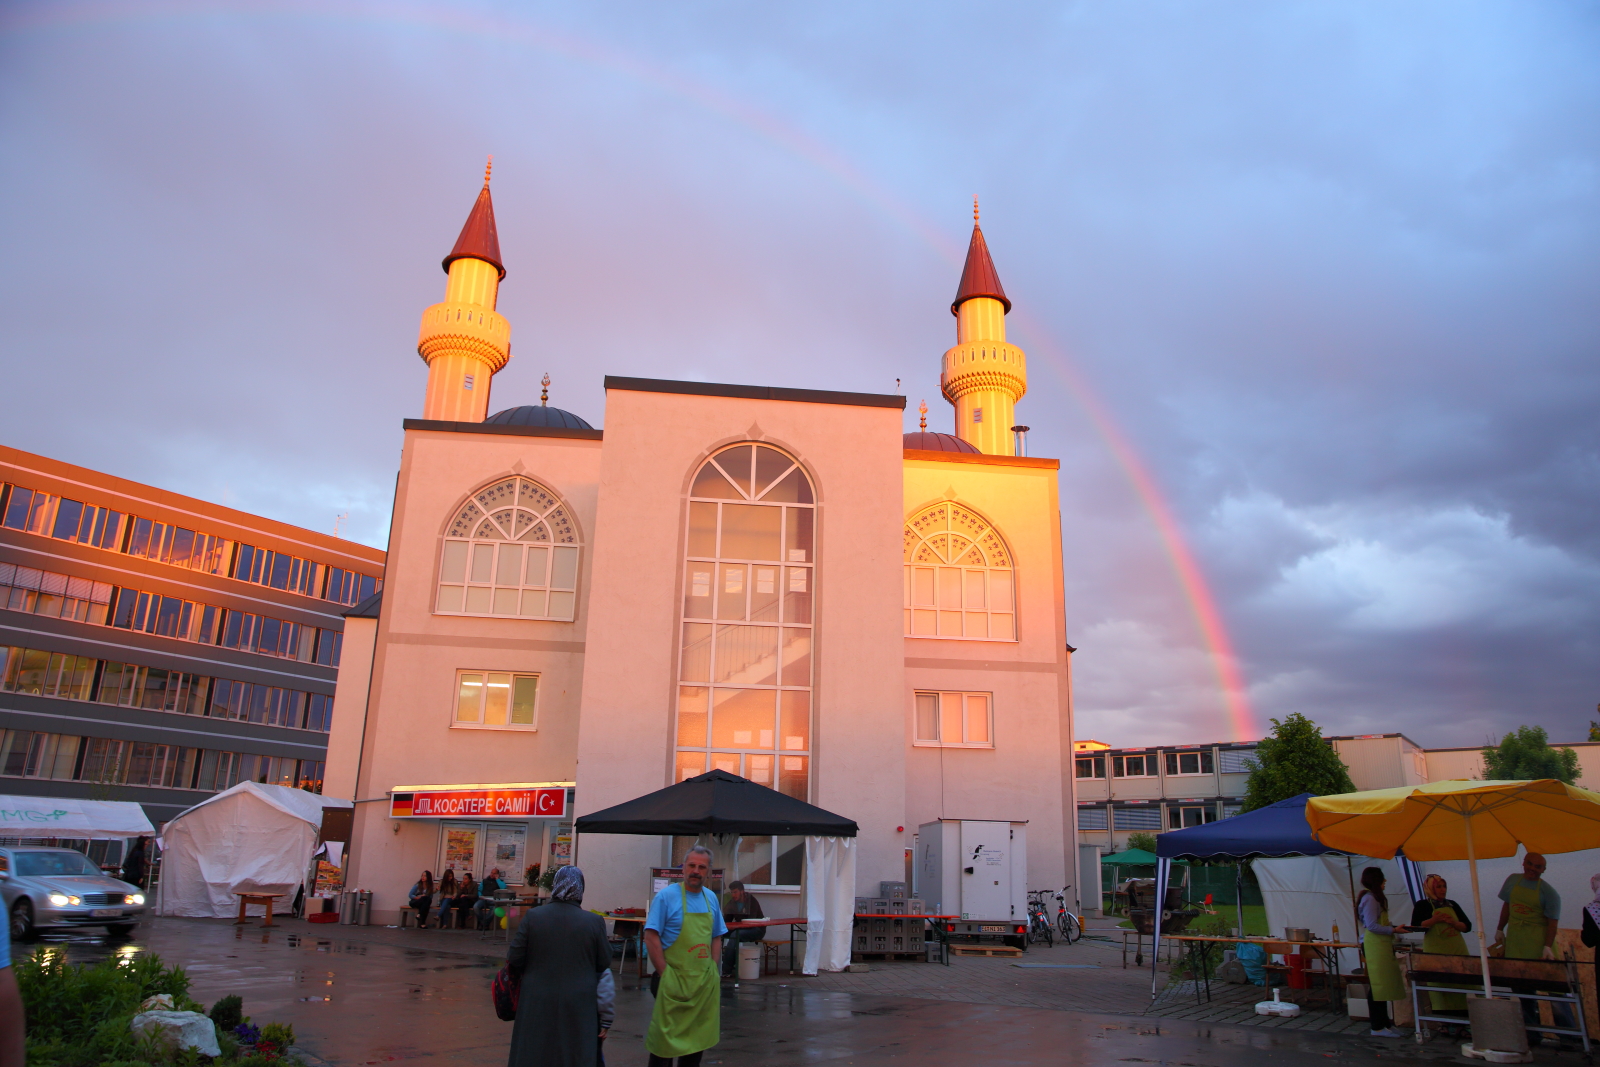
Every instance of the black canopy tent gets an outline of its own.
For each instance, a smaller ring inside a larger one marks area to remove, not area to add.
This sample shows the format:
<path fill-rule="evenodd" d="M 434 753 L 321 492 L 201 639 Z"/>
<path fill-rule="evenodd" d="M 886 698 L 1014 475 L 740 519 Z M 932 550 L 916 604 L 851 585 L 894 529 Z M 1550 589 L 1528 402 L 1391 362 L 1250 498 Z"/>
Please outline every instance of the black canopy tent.
<path fill-rule="evenodd" d="M 643 796 L 578 818 L 574 826 L 577 833 L 696 836 L 705 835 L 855 837 L 859 829 L 856 822 L 726 771 L 713 770 Z"/>

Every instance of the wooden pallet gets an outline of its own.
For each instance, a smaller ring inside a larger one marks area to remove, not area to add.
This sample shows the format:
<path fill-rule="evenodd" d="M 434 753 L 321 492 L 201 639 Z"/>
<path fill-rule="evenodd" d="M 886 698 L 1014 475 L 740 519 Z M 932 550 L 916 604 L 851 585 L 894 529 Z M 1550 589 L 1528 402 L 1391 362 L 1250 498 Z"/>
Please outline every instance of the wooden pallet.
<path fill-rule="evenodd" d="M 871 952 L 857 951 L 852 954 L 852 961 L 922 960 L 926 955 L 925 951 Z"/>
<path fill-rule="evenodd" d="M 993 946 L 951 945 L 950 949 L 951 955 L 964 956 L 977 956 L 1019 958 L 1023 955 L 1024 950 L 1009 946 Z"/>

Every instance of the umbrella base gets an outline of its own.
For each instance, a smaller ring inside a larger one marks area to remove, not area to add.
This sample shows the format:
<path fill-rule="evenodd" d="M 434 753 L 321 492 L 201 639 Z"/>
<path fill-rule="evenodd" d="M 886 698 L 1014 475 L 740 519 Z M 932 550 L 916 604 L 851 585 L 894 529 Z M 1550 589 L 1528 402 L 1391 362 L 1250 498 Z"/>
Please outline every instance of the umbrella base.
<path fill-rule="evenodd" d="M 1479 1050 L 1469 1043 L 1465 1043 L 1460 1047 L 1464 1057 L 1483 1059 L 1492 1063 L 1531 1063 L 1534 1058 L 1531 1052 L 1522 1053 L 1504 1052 L 1492 1050 Z"/>
<path fill-rule="evenodd" d="M 1488 1059 L 1491 1053 L 1497 1055 L 1491 1062 L 1528 1062 L 1531 1058 L 1520 1002 L 1514 999 L 1490 999 L 1476 994 L 1468 998 L 1468 1011 L 1473 1040 L 1469 1047 L 1475 1050 L 1467 1055 Z M 1517 1059 L 1505 1060 L 1497 1057 L 1506 1054 L 1514 1055 Z"/>

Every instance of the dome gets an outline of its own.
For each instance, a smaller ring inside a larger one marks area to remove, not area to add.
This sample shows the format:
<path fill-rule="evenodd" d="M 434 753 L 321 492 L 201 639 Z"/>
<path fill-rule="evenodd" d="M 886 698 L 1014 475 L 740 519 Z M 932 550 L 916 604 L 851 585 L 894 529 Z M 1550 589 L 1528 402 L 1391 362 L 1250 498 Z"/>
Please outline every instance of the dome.
<path fill-rule="evenodd" d="M 980 453 L 976 446 L 951 434 L 922 431 L 903 434 L 903 448 L 920 450 L 967 453 Z"/>
<path fill-rule="evenodd" d="M 544 405 L 526 405 L 502 410 L 483 420 L 487 424 L 583 430 L 593 430 L 592 426 L 581 418 L 565 410 Z"/>

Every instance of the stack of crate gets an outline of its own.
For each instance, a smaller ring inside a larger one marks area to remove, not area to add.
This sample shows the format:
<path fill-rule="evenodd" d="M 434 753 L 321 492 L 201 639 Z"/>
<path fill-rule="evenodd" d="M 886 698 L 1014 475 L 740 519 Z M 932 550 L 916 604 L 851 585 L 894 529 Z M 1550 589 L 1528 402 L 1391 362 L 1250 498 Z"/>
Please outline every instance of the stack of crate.
<path fill-rule="evenodd" d="M 853 948 L 856 953 L 924 953 L 926 942 L 926 921 L 917 917 L 928 913 L 924 901 L 907 896 L 905 884 L 901 882 L 882 882 L 880 886 L 880 897 L 855 897 L 855 913 L 874 917 L 858 921 L 854 931 Z"/>

